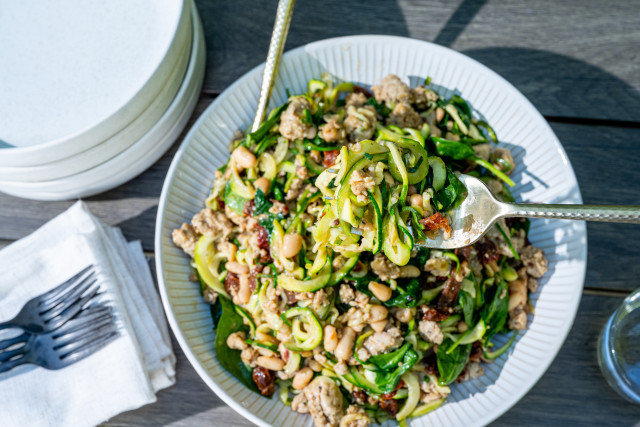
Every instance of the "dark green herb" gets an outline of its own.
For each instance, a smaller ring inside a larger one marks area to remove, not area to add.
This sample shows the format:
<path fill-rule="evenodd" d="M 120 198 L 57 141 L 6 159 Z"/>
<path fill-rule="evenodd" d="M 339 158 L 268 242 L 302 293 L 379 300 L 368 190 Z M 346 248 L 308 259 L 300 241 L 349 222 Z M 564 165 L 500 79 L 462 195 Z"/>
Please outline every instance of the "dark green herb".
<path fill-rule="evenodd" d="M 491 301 L 489 305 L 485 307 L 482 313 L 482 319 L 484 320 L 487 327 L 487 340 L 490 340 L 494 335 L 503 331 L 507 322 L 508 314 L 508 303 L 509 299 L 507 282 L 502 279 L 501 278 L 494 287 L 494 292 L 491 297 Z"/>
<path fill-rule="evenodd" d="M 283 184 L 277 181 L 273 181 L 271 187 L 271 192 L 272 192 L 275 199 L 279 201 L 283 201 L 284 199 L 284 192 L 283 188 L 284 188 Z"/>
<path fill-rule="evenodd" d="M 467 364 L 471 350 L 471 344 L 463 345 L 459 345 L 447 355 L 448 350 L 455 344 L 451 339 L 446 339 L 438 346 L 438 350 L 436 355 L 437 359 L 437 364 L 440 377 L 439 381 L 440 385 L 448 385 L 457 379 Z"/>
<path fill-rule="evenodd" d="M 261 189 L 257 189 L 255 194 L 254 201 L 255 204 L 253 214 L 255 216 L 266 213 L 268 213 L 269 209 L 273 206 Z"/>
<path fill-rule="evenodd" d="M 475 155 L 475 152 L 473 148 L 463 142 L 449 140 L 437 137 L 431 137 L 435 145 L 437 155 L 449 157 L 455 160 L 463 160 Z"/>
<path fill-rule="evenodd" d="M 370 105 L 374 107 L 378 114 L 385 117 L 389 115 L 390 114 L 392 110 L 383 103 L 378 103 L 374 97 L 370 97 L 366 102 L 366 105 Z"/>
<path fill-rule="evenodd" d="M 226 298 L 221 296 L 218 301 L 220 302 L 222 313 L 217 324 L 215 343 L 215 349 L 218 360 L 223 367 L 249 389 L 259 394 L 259 391 L 252 378 L 252 371 L 241 361 L 240 354 L 240 350 L 234 350 L 229 348 L 226 343 L 228 338 L 232 333 L 242 331 L 246 333 L 249 331 L 248 326 L 244 325 L 242 318 L 236 311 L 232 302 Z"/>
<path fill-rule="evenodd" d="M 417 306 L 422 294 L 421 283 L 416 279 L 412 279 L 407 285 L 405 290 L 399 285 L 393 293 L 391 298 L 383 303 L 384 305 L 389 307 L 393 306 L 405 308 L 411 308 Z"/>

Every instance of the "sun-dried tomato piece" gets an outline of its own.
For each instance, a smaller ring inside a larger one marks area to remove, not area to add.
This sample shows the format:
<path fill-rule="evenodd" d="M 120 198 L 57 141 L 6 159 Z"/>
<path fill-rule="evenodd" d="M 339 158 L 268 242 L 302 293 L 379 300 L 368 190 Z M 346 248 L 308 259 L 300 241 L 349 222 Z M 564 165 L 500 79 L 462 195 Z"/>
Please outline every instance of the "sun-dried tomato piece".
<path fill-rule="evenodd" d="M 450 313 L 441 311 L 435 308 L 428 307 L 426 306 L 422 306 L 423 314 L 422 319 L 425 320 L 438 322 L 444 320 L 450 316 Z"/>
<path fill-rule="evenodd" d="M 239 278 L 237 274 L 228 271 L 225 277 L 224 282 L 225 290 L 231 295 L 235 294 L 238 292 L 239 286 Z"/>
<path fill-rule="evenodd" d="M 429 375 L 438 375 L 439 373 L 437 366 L 437 356 L 435 352 L 434 352 L 429 355 L 423 359 L 423 363 L 425 367 L 425 372 Z"/>
<path fill-rule="evenodd" d="M 373 93 L 368 89 L 364 87 L 358 85 L 354 85 L 353 88 L 353 92 L 356 93 L 362 93 L 368 98 L 372 97 L 373 95 Z"/>
<path fill-rule="evenodd" d="M 380 406 L 380 408 L 386 412 L 388 414 L 393 417 L 394 416 L 398 413 L 399 409 L 398 401 L 394 399 L 387 399 L 381 398 L 379 402 Z"/>
<path fill-rule="evenodd" d="M 483 354 L 483 347 L 481 341 L 477 341 L 472 344 L 471 352 L 469 358 L 470 361 L 476 361 L 480 360 L 480 359 Z"/>
<path fill-rule="evenodd" d="M 438 212 L 426 218 L 421 219 L 419 222 L 424 226 L 427 231 L 435 230 L 440 228 L 444 229 L 446 233 L 450 233 L 451 229 L 446 218 L 442 214 Z"/>
<path fill-rule="evenodd" d="M 255 203 L 253 199 L 246 201 L 243 211 L 243 214 L 246 216 L 253 216 L 253 213 L 255 209 Z"/>
<path fill-rule="evenodd" d="M 339 150 L 332 150 L 328 151 L 324 151 L 323 154 L 324 158 L 323 163 L 326 169 L 332 166 L 335 162 L 339 154 Z"/>
<path fill-rule="evenodd" d="M 402 388 L 405 384 L 403 380 L 400 380 L 392 392 L 382 394 L 381 397 L 383 399 L 392 399 L 400 388 Z"/>
<path fill-rule="evenodd" d="M 352 395 L 353 397 L 358 403 L 363 404 L 367 402 L 367 394 L 362 389 L 358 389 L 353 391 Z"/>
<path fill-rule="evenodd" d="M 483 240 L 475 244 L 475 246 L 477 253 L 477 257 L 481 264 L 485 265 L 494 262 L 498 260 L 499 256 L 496 250 L 495 244 L 489 240 L 483 238 Z"/>
<path fill-rule="evenodd" d="M 438 299 L 437 307 L 440 311 L 444 311 L 449 308 L 454 306 L 457 303 L 459 291 L 461 286 L 461 282 L 458 282 L 455 278 L 455 267 L 453 267 L 447 280 L 444 288 Z"/>
<path fill-rule="evenodd" d="M 260 392 L 263 396 L 270 397 L 275 391 L 275 376 L 272 371 L 259 366 L 253 369 L 252 376 L 254 382 L 257 386 Z"/>
<path fill-rule="evenodd" d="M 264 249 L 269 250 L 269 236 L 267 231 L 266 228 L 260 225 L 256 225 L 255 228 L 257 235 L 257 244 L 260 249 Z"/>

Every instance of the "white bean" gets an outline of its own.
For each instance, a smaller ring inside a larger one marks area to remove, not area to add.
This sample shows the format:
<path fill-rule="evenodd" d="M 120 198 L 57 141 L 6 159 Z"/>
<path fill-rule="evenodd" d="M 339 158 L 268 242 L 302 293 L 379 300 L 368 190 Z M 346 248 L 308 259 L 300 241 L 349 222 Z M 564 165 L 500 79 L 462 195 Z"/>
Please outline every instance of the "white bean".
<path fill-rule="evenodd" d="M 285 235 L 283 239 L 282 250 L 282 255 L 285 257 L 290 258 L 298 254 L 301 249 L 302 245 L 302 240 L 301 236 L 295 233 L 290 233 Z"/>
<path fill-rule="evenodd" d="M 370 314 L 369 319 L 370 322 L 376 322 L 387 318 L 388 316 L 388 310 L 385 306 L 374 304 L 376 305 L 371 305 L 371 306 L 369 314 Z"/>
<path fill-rule="evenodd" d="M 387 319 L 384 319 L 382 320 L 370 323 L 372 329 L 376 332 L 383 332 L 387 324 Z"/>
<path fill-rule="evenodd" d="M 283 369 L 285 365 L 285 363 L 281 358 L 275 357 L 259 356 L 256 360 L 256 364 L 267 369 L 275 371 L 279 371 Z"/>
<path fill-rule="evenodd" d="M 239 167 L 243 169 L 248 169 L 253 167 L 256 163 L 256 158 L 254 154 L 249 150 L 246 147 L 240 146 L 233 151 L 232 156 Z"/>
<path fill-rule="evenodd" d="M 334 326 L 330 325 L 326 325 L 324 328 L 324 347 L 326 351 L 333 352 L 338 344 L 338 335 L 336 330 Z"/>
<path fill-rule="evenodd" d="M 392 291 L 391 288 L 383 284 L 373 281 L 371 281 L 368 286 L 368 288 L 374 295 L 377 299 L 384 302 L 390 299 L 392 295 Z"/>
<path fill-rule="evenodd" d="M 356 332 L 349 327 L 345 327 L 343 331 L 343 335 L 338 344 L 334 352 L 335 355 L 338 360 L 344 360 L 348 359 L 351 355 L 353 349 Z"/>
<path fill-rule="evenodd" d="M 441 107 L 437 107 L 435 111 L 435 113 L 436 121 L 439 122 L 443 120 L 445 114 L 443 109 Z"/>
<path fill-rule="evenodd" d="M 294 377 L 292 384 L 294 389 L 301 390 L 305 388 L 308 384 L 313 376 L 314 373 L 312 369 L 308 367 L 305 367 L 298 371 Z"/>
<path fill-rule="evenodd" d="M 259 189 L 266 195 L 268 192 L 270 188 L 270 182 L 267 178 L 263 177 L 260 177 L 254 181 L 253 185 L 256 190 Z"/>
<path fill-rule="evenodd" d="M 422 208 L 423 202 L 423 198 L 421 194 L 412 194 L 410 198 L 410 202 L 411 206 L 418 207 Z"/>
<path fill-rule="evenodd" d="M 247 274 L 251 271 L 250 270 L 248 265 L 233 261 L 231 261 L 226 263 L 226 269 L 230 272 L 240 275 L 241 274 Z"/>
<path fill-rule="evenodd" d="M 420 269 L 418 267 L 411 265 L 406 265 L 400 268 L 400 277 L 406 278 L 419 277 L 421 273 Z"/>
<path fill-rule="evenodd" d="M 249 302 L 251 295 L 251 291 L 249 285 L 249 274 L 241 274 L 239 277 L 239 286 L 237 295 L 239 300 L 242 304 L 246 304 Z"/>

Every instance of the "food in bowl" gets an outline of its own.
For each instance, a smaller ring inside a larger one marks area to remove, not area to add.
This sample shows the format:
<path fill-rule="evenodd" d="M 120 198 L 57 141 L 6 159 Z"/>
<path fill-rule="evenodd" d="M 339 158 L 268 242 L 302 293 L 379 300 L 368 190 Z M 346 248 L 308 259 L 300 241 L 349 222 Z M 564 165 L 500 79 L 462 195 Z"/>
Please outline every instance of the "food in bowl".
<path fill-rule="evenodd" d="M 497 138 L 490 125 L 475 118 L 469 104 L 457 94 L 443 100 L 427 81 L 412 89 L 392 74 L 370 90 L 347 82 L 336 85 L 328 78 L 309 81 L 307 93 L 289 97 L 288 102 L 274 110 L 257 131 L 233 138 L 229 162 L 219 169 L 204 209 L 173 232 L 174 243 L 190 255 L 205 301 L 210 303 L 216 332 L 215 351 L 221 365 L 251 390 L 269 397 L 275 394 L 295 411 L 311 414 L 317 426 L 357 426 L 394 418 L 403 425 L 407 419 L 432 411 L 445 401 L 452 383 L 483 375 L 482 365 L 504 354 L 527 323 L 531 308 L 527 299 L 548 267 L 543 252 L 528 242 L 529 220 L 502 219 L 476 244 L 452 251 L 429 250 L 415 245 L 421 240 L 451 233 L 446 211 L 465 198 L 465 189 L 455 174 L 461 172 L 480 177 L 501 200 L 512 200 L 510 174 L 516 166 L 509 150 L 495 145 Z M 491 342 L 496 333 L 511 333 L 508 343 L 497 349 Z"/>

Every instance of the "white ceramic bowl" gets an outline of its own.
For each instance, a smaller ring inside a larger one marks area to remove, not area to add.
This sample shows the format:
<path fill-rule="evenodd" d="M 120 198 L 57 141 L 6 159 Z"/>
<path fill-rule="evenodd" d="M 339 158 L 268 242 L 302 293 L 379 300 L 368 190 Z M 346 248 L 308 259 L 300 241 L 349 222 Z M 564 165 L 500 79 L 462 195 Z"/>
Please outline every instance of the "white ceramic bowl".
<path fill-rule="evenodd" d="M 146 109 L 167 82 L 182 55 L 186 41 L 192 37 L 190 29 L 184 24 L 191 19 L 187 0 L 115 0 L 108 2 L 88 2 L 81 0 L 62 0 L 54 4 L 45 0 L 35 0 L 27 2 L 8 2 L 0 15 L 0 61 L 4 70 L 0 86 L 0 165 L 5 166 L 33 166 L 61 159 L 81 152 L 102 142 L 124 128 Z"/>
<path fill-rule="evenodd" d="M 0 191 L 19 197 L 40 200 L 62 200 L 89 196 L 109 190 L 131 179 L 144 171 L 162 156 L 176 140 L 186 125 L 198 100 L 204 77 L 206 61 L 206 50 L 203 29 L 194 4 L 191 11 L 193 23 L 191 47 L 187 69 L 178 91 L 171 103 L 151 129 L 132 145 L 114 157 L 93 168 L 77 174 L 56 180 L 40 182 L 0 182 Z"/>
<path fill-rule="evenodd" d="M 180 54 L 170 74 L 149 106 L 128 125 L 104 141 L 82 152 L 55 161 L 33 166 L 18 166 L 12 167 L 0 166 L 0 188 L 4 187 L 2 182 L 13 183 L 36 183 L 55 180 L 74 175 L 91 169 L 98 165 L 107 161 L 122 152 L 141 139 L 159 120 L 173 101 L 180 87 L 185 79 L 185 73 L 191 57 L 191 49 L 192 37 L 188 37 L 179 50 Z M 184 29 L 193 35 L 192 20 L 190 19 L 183 23 Z M 188 6 L 191 1 L 187 1 Z"/>
<path fill-rule="evenodd" d="M 470 58 L 441 46 L 410 39 L 386 36 L 354 36 L 321 41 L 298 48 L 284 55 L 273 92 L 272 107 L 285 102 L 285 87 L 293 93 L 305 92 L 307 80 L 328 72 L 339 79 L 369 85 L 379 82 L 387 73 L 395 73 L 414 86 L 430 75 L 436 85 L 451 89 L 440 92 L 447 98 L 455 88 L 494 127 L 503 145 L 510 147 L 517 163 L 513 176 L 517 183 L 514 193 L 517 199 L 559 203 L 581 203 L 581 196 L 573 170 L 561 145 L 546 122 L 525 97 L 497 74 Z M 190 270 L 188 258 L 171 242 L 171 231 L 200 210 L 212 184 L 214 171 L 228 158 L 227 145 L 236 129 L 243 129 L 250 125 L 258 98 L 262 66 L 249 72 L 231 86 L 204 112 L 186 137 L 169 170 L 160 200 L 156 228 L 156 264 L 161 294 L 169 322 L 185 354 L 208 386 L 239 413 L 259 425 L 288 426 L 312 425 L 311 418 L 293 412 L 275 399 L 268 400 L 246 389 L 218 364 L 213 348 L 214 335 L 208 307 L 200 298 L 198 288 L 188 281 Z M 555 357 L 571 327 L 580 299 L 586 265 L 586 227 L 582 222 L 533 220 L 530 240 L 545 251 L 549 261 L 549 271 L 540 281 L 540 290 L 531 296 L 536 311 L 527 330 L 519 335 L 516 343 L 507 354 L 485 367 L 486 375 L 478 379 L 454 385 L 448 401 L 439 409 L 411 422 L 411 426 L 456 425 L 484 425 L 497 418 L 518 401 L 541 377 Z M 496 342 L 505 343 L 505 336 Z"/>

